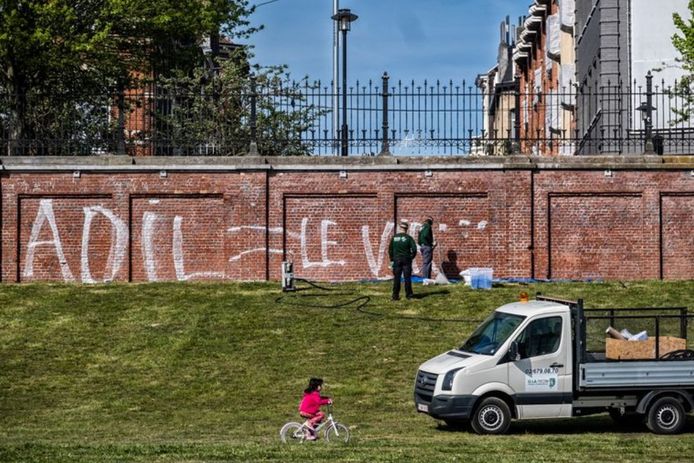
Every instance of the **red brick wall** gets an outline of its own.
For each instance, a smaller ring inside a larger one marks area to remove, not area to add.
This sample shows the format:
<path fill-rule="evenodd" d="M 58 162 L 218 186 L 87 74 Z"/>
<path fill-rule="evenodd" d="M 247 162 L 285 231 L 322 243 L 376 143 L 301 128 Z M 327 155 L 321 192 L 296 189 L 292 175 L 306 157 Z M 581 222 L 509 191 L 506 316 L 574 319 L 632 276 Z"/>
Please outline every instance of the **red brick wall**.
<path fill-rule="evenodd" d="M 107 266 L 109 256 L 111 237 L 111 221 L 100 212 L 104 208 L 113 209 L 113 202 L 110 196 L 72 196 L 68 195 L 46 196 L 27 195 L 18 197 L 19 209 L 19 228 L 18 244 L 20 281 L 44 280 L 77 281 L 94 279 L 111 280 L 124 276 L 122 270 L 114 276 Z M 126 244 L 127 234 L 120 237 L 121 243 Z M 60 235 L 59 239 L 54 238 L 56 232 Z M 115 253 L 111 260 L 116 259 Z"/>
<path fill-rule="evenodd" d="M 434 216 L 434 235 L 439 245 L 434 255 L 435 267 L 454 277 L 467 267 L 493 267 L 497 277 L 640 279 L 690 279 L 694 277 L 694 182 L 689 170 L 640 169 L 616 170 L 606 177 L 603 168 L 573 170 L 557 168 L 449 168 L 430 171 L 393 166 L 385 170 L 347 170 L 345 179 L 338 170 L 317 170 L 308 164 L 304 171 L 299 163 L 289 168 L 230 169 L 206 172 L 204 168 L 160 174 L 158 169 L 104 173 L 84 171 L 76 177 L 71 170 L 6 171 L 0 180 L 2 191 L 2 282 L 49 281 L 261 280 L 279 278 L 281 260 L 292 258 L 298 276 L 319 280 L 357 280 L 389 277 L 387 247 L 395 222 L 405 219 L 411 222 L 413 237 L 425 216 Z"/>
<path fill-rule="evenodd" d="M 555 278 L 600 278 L 603 274 L 622 279 L 648 271 L 650 263 L 648 253 L 640 236 L 644 227 L 642 209 L 642 198 L 639 194 L 619 193 L 608 193 L 596 195 L 570 194 L 553 195 L 549 197 L 549 229 L 551 270 L 550 277 Z M 648 277 L 655 277 L 656 273 L 651 273 Z"/>
<path fill-rule="evenodd" d="M 694 274 L 694 192 L 680 194 L 666 193 L 662 195 L 661 203 L 662 207 L 662 255 L 663 277 L 667 279 L 691 279 Z"/>
<path fill-rule="evenodd" d="M 694 242 L 691 237 L 694 226 L 694 217 L 691 213 L 694 179 L 688 171 L 642 171 L 636 170 L 612 171 L 612 176 L 606 176 L 603 170 L 590 171 L 546 171 L 537 173 L 534 180 L 535 236 L 536 259 L 535 276 L 542 278 L 654 279 L 662 276 L 669 279 L 694 279 Z M 664 220 L 662 234 L 659 225 L 661 212 Z M 676 196 L 668 196 L 669 192 L 678 192 Z"/>
<path fill-rule="evenodd" d="M 225 225 L 227 213 L 223 197 L 221 194 L 211 195 L 154 194 L 131 196 L 132 228 L 141 232 L 132 234 L 131 244 L 132 250 L 132 278 L 137 281 L 208 279 L 224 279 L 226 264 L 219 256 L 224 256 Z"/>

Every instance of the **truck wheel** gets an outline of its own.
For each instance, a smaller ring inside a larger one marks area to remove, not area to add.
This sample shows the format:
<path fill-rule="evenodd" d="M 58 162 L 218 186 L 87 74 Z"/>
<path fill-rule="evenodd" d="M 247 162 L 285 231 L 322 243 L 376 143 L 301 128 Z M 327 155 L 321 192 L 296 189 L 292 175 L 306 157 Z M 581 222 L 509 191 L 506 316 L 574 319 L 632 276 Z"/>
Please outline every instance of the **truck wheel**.
<path fill-rule="evenodd" d="M 506 433 L 510 426 L 511 420 L 511 413 L 509 407 L 506 402 L 496 397 L 488 397 L 480 403 L 471 419 L 471 425 L 474 431 L 479 434 L 502 434 Z"/>
<path fill-rule="evenodd" d="M 664 397 L 655 401 L 649 409 L 647 417 L 647 426 L 653 433 L 660 434 L 676 434 L 681 432 L 686 424 L 686 414 L 683 405 L 677 399 L 670 397 Z"/>

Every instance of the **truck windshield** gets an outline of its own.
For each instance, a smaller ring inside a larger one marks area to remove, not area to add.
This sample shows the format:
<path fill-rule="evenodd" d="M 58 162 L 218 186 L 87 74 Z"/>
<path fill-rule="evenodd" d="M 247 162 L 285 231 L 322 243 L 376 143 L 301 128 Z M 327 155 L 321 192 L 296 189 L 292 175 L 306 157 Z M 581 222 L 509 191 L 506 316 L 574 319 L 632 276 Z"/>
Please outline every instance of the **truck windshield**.
<path fill-rule="evenodd" d="M 485 355 L 492 355 L 496 353 L 498 348 L 502 345 L 521 323 L 525 317 L 501 312 L 494 312 L 491 316 L 480 325 L 471 336 L 460 348 L 460 350 Z"/>

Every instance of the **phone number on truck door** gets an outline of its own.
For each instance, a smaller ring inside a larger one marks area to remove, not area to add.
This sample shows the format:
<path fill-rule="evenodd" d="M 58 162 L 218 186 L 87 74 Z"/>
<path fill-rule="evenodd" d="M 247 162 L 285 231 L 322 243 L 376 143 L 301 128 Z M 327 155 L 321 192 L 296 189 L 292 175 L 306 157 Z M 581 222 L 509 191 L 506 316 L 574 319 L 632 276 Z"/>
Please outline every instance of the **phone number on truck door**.
<path fill-rule="evenodd" d="M 526 369 L 525 372 L 524 370 L 525 375 L 532 376 L 536 375 L 549 374 L 558 374 L 559 371 L 558 368 L 551 367 L 547 367 L 545 368 Z"/>

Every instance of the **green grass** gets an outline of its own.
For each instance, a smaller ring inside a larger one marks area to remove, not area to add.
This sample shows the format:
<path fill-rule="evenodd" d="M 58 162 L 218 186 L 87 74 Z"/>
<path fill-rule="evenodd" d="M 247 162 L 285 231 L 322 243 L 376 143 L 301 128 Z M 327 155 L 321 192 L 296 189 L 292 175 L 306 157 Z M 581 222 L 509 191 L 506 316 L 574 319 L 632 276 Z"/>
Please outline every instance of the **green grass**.
<path fill-rule="evenodd" d="M 690 419 L 686 434 L 673 437 L 654 436 L 643 430 L 617 432 L 606 415 L 572 420 L 514 423 L 510 436 L 484 437 L 453 430 L 413 410 L 412 383 L 419 363 L 460 343 L 475 325 L 464 322 L 425 321 L 417 318 L 481 319 L 497 306 L 517 299 L 519 291 L 540 292 L 569 298 L 584 297 L 588 307 L 694 305 L 694 282 L 507 285 L 488 291 L 473 291 L 460 286 L 414 288 L 426 298 L 391 303 L 388 284 L 346 284 L 312 298 L 306 290 L 276 302 L 281 295 L 276 284 L 173 284 L 80 286 L 39 284 L 0 286 L 0 461 L 53 462 L 346 461 L 392 462 L 399 461 L 445 462 L 462 461 L 690 461 L 694 452 L 694 420 Z M 322 442 L 290 449 L 279 444 L 278 430 L 285 421 L 297 419 L 296 407 L 309 376 L 325 377 L 328 394 L 335 396 L 335 416 L 350 426 L 353 438 L 349 445 L 329 446 Z M 330 305 L 350 301 L 356 295 L 372 298 L 366 309 L 382 316 L 364 314 L 351 305 L 338 309 L 307 308 L 288 304 Z"/>

